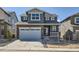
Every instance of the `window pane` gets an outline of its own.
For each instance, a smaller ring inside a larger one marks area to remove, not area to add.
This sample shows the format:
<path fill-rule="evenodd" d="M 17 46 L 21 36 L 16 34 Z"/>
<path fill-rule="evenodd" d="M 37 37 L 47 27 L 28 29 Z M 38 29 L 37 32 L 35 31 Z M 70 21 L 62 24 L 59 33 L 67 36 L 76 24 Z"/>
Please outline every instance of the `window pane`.
<path fill-rule="evenodd" d="M 37 14 L 32 14 L 32 16 L 31 16 L 34 21 L 38 21 L 40 17 L 39 16 L 41 15 Z"/>
<path fill-rule="evenodd" d="M 76 23 L 79 23 L 79 21 L 76 21 Z"/>
<path fill-rule="evenodd" d="M 33 17 L 37 15 L 36 14 L 32 14 Z"/>
<path fill-rule="evenodd" d="M 23 20 L 23 17 L 21 15 L 21 20 Z"/>
<path fill-rule="evenodd" d="M 79 23 L 79 18 L 76 18 L 76 23 Z"/>
<path fill-rule="evenodd" d="M 52 31 L 56 31 L 56 26 L 52 26 Z"/>
<path fill-rule="evenodd" d="M 36 16 L 39 16 L 39 14 L 36 14 Z"/>
<path fill-rule="evenodd" d="M 39 17 L 36 17 L 36 19 L 39 19 Z"/>
<path fill-rule="evenodd" d="M 49 20 L 51 20 L 51 17 L 49 17 Z"/>
<path fill-rule="evenodd" d="M 24 15 L 23 20 L 27 20 L 27 16 L 26 18 Z"/>
<path fill-rule="evenodd" d="M 32 17 L 32 19 L 35 19 L 35 17 Z"/>
<path fill-rule="evenodd" d="M 76 20 L 79 20 L 79 18 L 76 18 Z"/>
<path fill-rule="evenodd" d="M 53 18 L 51 18 L 51 20 L 56 20 Z"/>

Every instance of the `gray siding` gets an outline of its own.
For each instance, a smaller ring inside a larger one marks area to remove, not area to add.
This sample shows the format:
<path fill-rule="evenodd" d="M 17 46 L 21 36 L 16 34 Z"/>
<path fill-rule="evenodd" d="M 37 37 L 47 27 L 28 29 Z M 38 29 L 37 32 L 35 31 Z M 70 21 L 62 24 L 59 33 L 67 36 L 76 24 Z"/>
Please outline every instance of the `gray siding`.
<path fill-rule="evenodd" d="M 57 23 L 57 16 L 49 14 L 48 13 L 36 10 L 33 10 L 26 12 L 27 17 L 27 21 L 26 21 L 22 19 L 21 20 L 21 21 L 31 23 Z M 31 12 L 37 12 L 41 13 L 40 16 L 40 21 L 31 21 Z M 47 17 L 51 18 L 48 20 L 46 20 L 46 16 Z M 51 20 L 52 16 L 54 19 L 55 20 Z"/>

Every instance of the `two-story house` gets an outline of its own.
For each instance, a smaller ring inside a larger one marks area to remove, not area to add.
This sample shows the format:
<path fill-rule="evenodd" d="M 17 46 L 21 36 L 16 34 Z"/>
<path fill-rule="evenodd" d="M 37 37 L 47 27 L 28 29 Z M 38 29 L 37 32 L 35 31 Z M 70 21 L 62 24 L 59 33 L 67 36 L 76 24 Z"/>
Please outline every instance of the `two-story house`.
<path fill-rule="evenodd" d="M 60 29 L 61 35 L 60 34 L 61 39 L 66 40 L 71 40 L 71 41 L 75 40 L 79 40 L 79 13 L 77 13 L 75 14 L 70 16 L 65 19 L 66 20 L 61 21 Z"/>
<path fill-rule="evenodd" d="M 15 38 L 16 30 L 15 32 L 16 26 L 15 25 L 18 21 L 18 19 L 15 12 L 14 11 L 12 12 L 8 12 L 8 13 L 10 16 L 10 22 L 12 26 L 11 25 L 11 29 L 12 37 Z"/>
<path fill-rule="evenodd" d="M 8 38 L 8 34 L 12 31 L 10 31 L 11 29 L 10 16 L 4 9 L 0 8 L 0 39 L 3 38 Z"/>
<path fill-rule="evenodd" d="M 59 24 L 57 20 L 57 15 L 55 14 L 51 14 L 47 12 L 40 10 L 36 8 L 34 8 L 32 9 L 27 11 L 23 14 L 21 16 L 21 22 L 18 22 L 16 25 L 16 34 L 17 38 L 19 38 L 21 40 L 27 40 L 25 41 L 30 40 L 40 41 L 40 39 L 45 39 L 43 38 L 48 37 L 52 39 L 57 39 L 55 40 L 59 39 Z"/>

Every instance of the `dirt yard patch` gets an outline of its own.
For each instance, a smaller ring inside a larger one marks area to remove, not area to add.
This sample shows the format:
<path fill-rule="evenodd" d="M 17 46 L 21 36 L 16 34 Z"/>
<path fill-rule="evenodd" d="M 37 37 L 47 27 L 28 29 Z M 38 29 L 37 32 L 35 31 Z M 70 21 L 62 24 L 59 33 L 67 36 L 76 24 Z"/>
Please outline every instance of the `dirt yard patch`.
<path fill-rule="evenodd" d="M 64 48 L 75 49 L 79 49 L 79 44 L 65 44 L 67 45 L 63 44 L 62 45 L 54 44 L 50 45 L 52 44 L 48 44 L 48 46 L 47 44 L 48 48 Z"/>

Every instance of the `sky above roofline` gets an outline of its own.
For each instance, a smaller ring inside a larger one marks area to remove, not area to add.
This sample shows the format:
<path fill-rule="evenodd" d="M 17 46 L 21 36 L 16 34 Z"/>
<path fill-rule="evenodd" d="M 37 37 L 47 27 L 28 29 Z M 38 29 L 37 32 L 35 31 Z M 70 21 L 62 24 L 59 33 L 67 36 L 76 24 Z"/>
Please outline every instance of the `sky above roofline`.
<path fill-rule="evenodd" d="M 58 15 L 58 21 L 61 21 L 68 17 L 67 17 L 72 15 L 76 13 L 79 13 L 79 7 L 37 7 L 39 9 L 45 11 L 52 14 L 55 14 Z M 27 11 L 31 9 L 34 8 L 34 7 L 3 7 L 3 8 L 5 11 L 15 11 L 17 16 L 20 22 L 20 16 L 22 13 L 25 13 Z M 36 7 L 35 7 L 36 8 Z"/>

